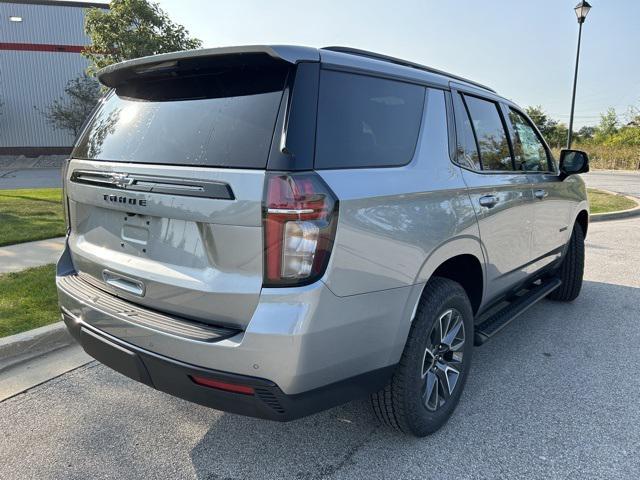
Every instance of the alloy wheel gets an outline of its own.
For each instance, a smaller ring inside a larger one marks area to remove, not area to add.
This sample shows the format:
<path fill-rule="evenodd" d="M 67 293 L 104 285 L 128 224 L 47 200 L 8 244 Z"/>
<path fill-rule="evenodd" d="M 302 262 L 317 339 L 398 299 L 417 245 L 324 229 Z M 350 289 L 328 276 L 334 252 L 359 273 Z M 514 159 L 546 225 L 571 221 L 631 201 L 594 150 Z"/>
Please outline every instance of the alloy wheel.
<path fill-rule="evenodd" d="M 459 311 L 453 308 L 447 310 L 438 317 L 431 330 L 422 363 L 422 384 L 421 393 L 424 406 L 428 411 L 435 411 L 446 403 L 459 383 L 463 362 L 463 350 L 465 342 L 465 333 L 463 317 Z"/>

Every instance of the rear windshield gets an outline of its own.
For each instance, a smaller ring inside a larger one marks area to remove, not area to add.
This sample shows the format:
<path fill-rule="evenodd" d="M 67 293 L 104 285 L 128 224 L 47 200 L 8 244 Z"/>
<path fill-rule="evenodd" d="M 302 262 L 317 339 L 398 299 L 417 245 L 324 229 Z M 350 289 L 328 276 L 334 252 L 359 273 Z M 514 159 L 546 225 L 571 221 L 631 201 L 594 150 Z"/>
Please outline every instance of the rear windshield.
<path fill-rule="evenodd" d="M 287 73 L 287 68 L 253 68 L 245 67 L 196 75 L 185 75 L 173 78 L 131 82 L 108 94 L 78 141 L 73 153 L 73 157 L 96 160 L 178 165 L 247 168 L 265 168 Z"/>

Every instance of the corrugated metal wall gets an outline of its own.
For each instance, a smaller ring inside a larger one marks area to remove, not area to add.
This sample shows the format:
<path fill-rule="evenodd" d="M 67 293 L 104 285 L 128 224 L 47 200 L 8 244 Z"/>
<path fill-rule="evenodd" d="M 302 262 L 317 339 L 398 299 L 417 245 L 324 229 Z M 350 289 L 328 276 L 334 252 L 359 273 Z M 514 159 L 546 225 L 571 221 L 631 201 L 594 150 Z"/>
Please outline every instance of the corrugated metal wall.
<path fill-rule="evenodd" d="M 1 2 L 0 7 L 2 42 L 77 45 L 86 45 L 89 41 L 84 32 L 84 9 L 75 7 Z M 9 22 L 8 16 L 22 16 L 23 22 Z"/>
<path fill-rule="evenodd" d="M 90 43 L 84 32 L 84 9 L 77 7 L 12 3 L 2 3 L 0 5 L 0 40 L 5 46 L 0 52 L 0 141 L 0 147 L 70 147 L 74 140 L 73 135 L 65 131 L 54 129 L 41 113 L 56 99 L 64 95 L 64 88 L 69 80 L 81 75 L 88 63 L 79 53 L 13 50 L 8 43 L 85 46 Z M 22 22 L 10 22 L 9 16 L 22 16 Z"/>
<path fill-rule="evenodd" d="M 73 135 L 65 131 L 53 128 L 42 113 L 56 99 L 64 94 L 64 88 L 67 82 L 83 72 L 87 64 L 84 58 L 75 53 L 63 53 L 20 51 L 0 51 L 0 86 L 2 93 L 2 115 L 0 119 L 0 147 L 63 147 L 72 145 L 74 140 Z"/>

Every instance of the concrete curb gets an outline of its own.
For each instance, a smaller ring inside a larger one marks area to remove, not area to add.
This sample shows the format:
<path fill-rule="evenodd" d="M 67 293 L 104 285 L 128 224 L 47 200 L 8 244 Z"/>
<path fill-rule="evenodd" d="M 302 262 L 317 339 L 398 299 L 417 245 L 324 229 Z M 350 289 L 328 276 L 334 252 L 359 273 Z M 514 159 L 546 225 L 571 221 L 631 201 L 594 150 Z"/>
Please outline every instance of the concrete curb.
<path fill-rule="evenodd" d="M 18 363 L 22 362 L 69 345 L 74 342 L 63 321 L 60 321 L 56 323 L 7 337 L 0 338 L 0 370 L 3 370 Z"/>
<path fill-rule="evenodd" d="M 589 220 L 591 222 L 596 222 L 614 220 L 622 219 L 632 217 L 640 216 L 640 202 L 637 198 L 632 196 L 624 195 L 614 192 L 602 189 L 595 189 L 602 192 L 614 195 L 618 195 L 623 196 L 635 202 L 637 206 L 635 208 L 624 210 L 604 213 L 596 214 L 591 214 Z"/>

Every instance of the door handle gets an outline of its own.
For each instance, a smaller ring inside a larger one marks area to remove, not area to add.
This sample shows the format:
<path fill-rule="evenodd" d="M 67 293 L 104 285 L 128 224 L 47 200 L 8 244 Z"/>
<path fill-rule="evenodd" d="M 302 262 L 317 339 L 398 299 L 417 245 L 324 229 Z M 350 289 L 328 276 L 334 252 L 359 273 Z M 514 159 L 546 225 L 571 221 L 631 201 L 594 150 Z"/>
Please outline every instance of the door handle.
<path fill-rule="evenodd" d="M 546 190 L 542 189 L 538 189 L 534 191 L 534 193 L 535 197 L 539 199 L 543 199 L 548 196 L 548 194 Z"/>
<path fill-rule="evenodd" d="M 480 205 L 484 207 L 491 208 L 495 206 L 498 202 L 498 197 L 494 195 L 485 195 L 487 196 L 480 197 L 479 201 Z"/>

